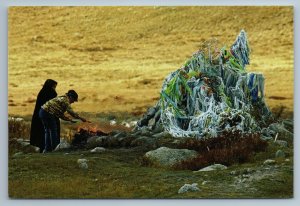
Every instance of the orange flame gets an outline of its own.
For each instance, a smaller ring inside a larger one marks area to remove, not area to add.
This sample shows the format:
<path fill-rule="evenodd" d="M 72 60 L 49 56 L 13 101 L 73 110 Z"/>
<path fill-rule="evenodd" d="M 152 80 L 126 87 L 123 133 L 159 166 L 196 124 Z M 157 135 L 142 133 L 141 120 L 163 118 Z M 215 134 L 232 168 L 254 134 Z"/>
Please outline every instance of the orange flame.
<path fill-rule="evenodd" d="M 128 132 L 132 130 L 131 129 L 126 127 L 122 125 L 111 125 L 108 123 L 80 123 L 77 128 L 77 132 L 80 132 L 80 130 L 85 130 L 89 132 L 89 133 L 93 133 L 102 132 L 107 134 L 113 131 L 114 130 L 124 131 Z"/>

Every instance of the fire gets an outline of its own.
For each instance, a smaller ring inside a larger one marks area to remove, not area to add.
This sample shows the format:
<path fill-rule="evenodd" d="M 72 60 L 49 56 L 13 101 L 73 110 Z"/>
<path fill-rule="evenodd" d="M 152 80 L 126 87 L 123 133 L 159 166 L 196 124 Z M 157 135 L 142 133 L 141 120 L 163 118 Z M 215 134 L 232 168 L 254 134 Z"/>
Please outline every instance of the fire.
<path fill-rule="evenodd" d="M 109 133 L 107 131 L 105 132 L 103 128 L 98 124 L 94 123 L 83 123 L 79 125 L 78 124 L 77 131 L 78 132 L 85 131 L 89 133 L 90 134 L 105 134 Z"/>
<path fill-rule="evenodd" d="M 127 131 L 125 132 L 131 131 L 131 128 L 128 128 L 122 125 L 116 125 L 118 124 L 113 125 L 109 124 L 109 122 L 107 123 L 83 123 L 79 124 L 76 130 L 77 130 L 77 132 L 83 131 L 87 132 L 92 135 L 108 134 L 114 130 L 123 131 Z"/>

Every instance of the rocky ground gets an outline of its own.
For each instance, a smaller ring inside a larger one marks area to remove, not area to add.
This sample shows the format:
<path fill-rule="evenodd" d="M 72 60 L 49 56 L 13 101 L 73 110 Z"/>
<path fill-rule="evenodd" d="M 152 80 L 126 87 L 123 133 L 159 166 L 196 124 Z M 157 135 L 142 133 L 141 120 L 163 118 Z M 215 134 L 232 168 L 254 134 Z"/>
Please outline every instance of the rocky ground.
<path fill-rule="evenodd" d="M 134 132 L 114 131 L 104 136 L 94 136 L 85 138 L 73 145 L 64 140 L 54 152 L 47 154 L 38 154 L 38 149 L 30 145 L 25 139 L 10 139 L 9 172 L 9 191 L 10 197 L 17 198 L 148 198 L 289 198 L 293 197 L 293 137 L 291 132 L 283 126 L 288 123 L 278 123 L 269 127 L 276 132 L 275 136 L 267 138 L 268 146 L 266 151 L 254 154 L 248 162 L 242 164 L 222 165 L 217 162 L 198 170 L 179 170 L 173 167 L 184 160 L 191 159 L 197 155 L 196 151 L 185 149 L 176 149 L 182 140 L 174 138 L 162 131 L 153 132 L 145 128 Z M 74 189 L 66 188 L 65 184 L 71 184 Z"/>

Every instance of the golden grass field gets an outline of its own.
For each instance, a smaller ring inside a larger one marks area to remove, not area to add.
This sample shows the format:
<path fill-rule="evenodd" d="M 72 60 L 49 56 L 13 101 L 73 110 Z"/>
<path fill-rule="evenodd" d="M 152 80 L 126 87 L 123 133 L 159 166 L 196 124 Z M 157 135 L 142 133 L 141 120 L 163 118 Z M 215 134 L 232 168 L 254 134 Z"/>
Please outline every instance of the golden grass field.
<path fill-rule="evenodd" d="M 75 89 L 79 95 L 79 102 L 73 105 L 75 111 L 82 112 L 128 112 L 134 114 L 141 114 L 150 106 L 154 105 L 158 99 L 163 80 L 170 72 L 179 68 L 197 50 L 203 41 L 216 37 L 220 42 L 230 46 L 242 28 L 248 33 L 249 44 L 252 50 L 251 61 L 248 71 L 262 72 L 265 77 L 265 90 L 267 104 L 273 109 L 280 106 L 286 106 L 286 112 L 293 112 L 294 59 L 293 44 L 293 7 L 204 7 L 196 6 L 194 7 L 10 7 L 8 18 L 8 109 L 9 115 L 31 115 L 35 104 L 35 99 L 45 80 L 51 78 L 58 81 L 57 94 L 64 94 L 70 89 Z"/>

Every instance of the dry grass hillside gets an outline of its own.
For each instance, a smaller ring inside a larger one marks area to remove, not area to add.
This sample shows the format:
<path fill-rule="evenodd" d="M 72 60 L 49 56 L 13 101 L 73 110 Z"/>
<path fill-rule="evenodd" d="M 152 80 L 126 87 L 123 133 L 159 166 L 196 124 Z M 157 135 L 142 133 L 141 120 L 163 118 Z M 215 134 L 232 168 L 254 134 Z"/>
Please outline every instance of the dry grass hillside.
<path fill-rule="evenodd" d="M 79 102 L 74 105 L 74 109 L 80 112 L 128 112 L 136 114 L 140 114 L 157 101 L 162 83 L 167 74 L 179 68 L 199 47 L 202 41 L 215 37 L 222 43 L 230 46 L 241 29 L 245 29 L 248 35 L 250 46 L 252 50 L 251 63 L 247 70 L 261 72 L 265 75 L 266 100 L 269 106 L 273 109 L 281 105 L 286 107 L 287 112 L 293 112 L 293 77 L 294 73 L 293 64 L 293 7 L 287 7 L 12 7 L 9 9 L 8 36 L 9 65 L 8 72 L 8 109 L 10 115 L 27 115 L 32 113 L 36 96 L 45 80 L 51 77 L 59 82 L 57 89 L 59 94 L 63 94 L 69 89 L 75 89 L 79 94 Z"/>

